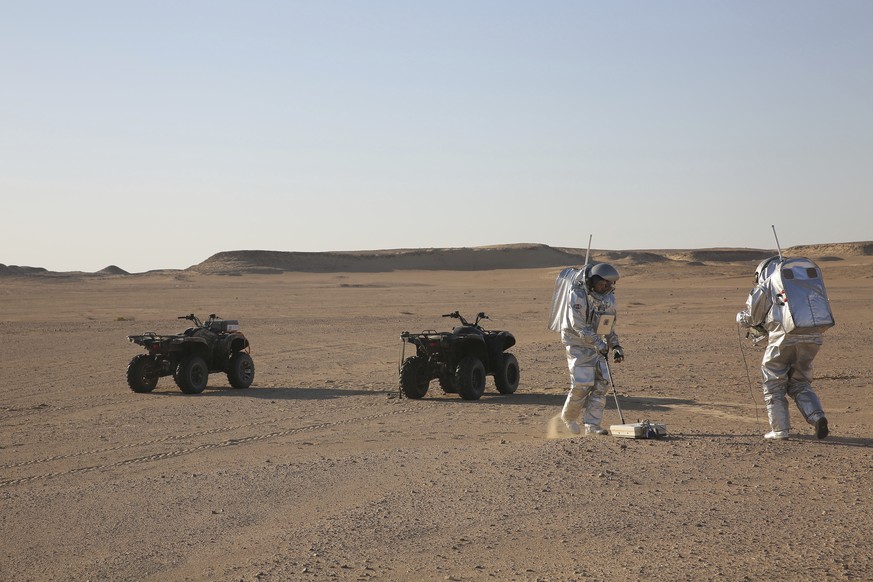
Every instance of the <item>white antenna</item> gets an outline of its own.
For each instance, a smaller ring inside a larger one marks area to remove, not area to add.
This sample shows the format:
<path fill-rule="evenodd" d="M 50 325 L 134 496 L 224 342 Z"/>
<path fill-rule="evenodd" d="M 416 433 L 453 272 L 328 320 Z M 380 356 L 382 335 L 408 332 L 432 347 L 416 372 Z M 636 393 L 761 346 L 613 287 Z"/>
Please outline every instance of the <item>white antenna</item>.
<path fill-rule="evenodd" d="M 777 248 L 780 261 L 780 263 L 783 259 L 782 253 L 779 241 L 778 236 L 776 233 L 775 225 L 771 225 L 776 241 Z"/>
<path fill-rule="evenodd" d="M 583 264 L 586 265 L 588 264 L 589 257 L 591 245 L 593 234 L 589 234 L 589 239 L 588 246 L 586 250 L 585 260 Z"/>

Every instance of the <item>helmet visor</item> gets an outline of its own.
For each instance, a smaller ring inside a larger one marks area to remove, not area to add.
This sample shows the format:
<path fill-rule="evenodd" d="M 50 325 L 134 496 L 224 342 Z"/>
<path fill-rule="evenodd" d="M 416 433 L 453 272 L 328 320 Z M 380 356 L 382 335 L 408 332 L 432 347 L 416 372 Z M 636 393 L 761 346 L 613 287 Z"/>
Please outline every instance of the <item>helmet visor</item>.
<path fill-rule="evenodd" d="M 614 290 L 615 286 L 614 282 L 598 277 L 592 281 L 591 288 L 594 291 L 601 294 L 608 293 Z"/>

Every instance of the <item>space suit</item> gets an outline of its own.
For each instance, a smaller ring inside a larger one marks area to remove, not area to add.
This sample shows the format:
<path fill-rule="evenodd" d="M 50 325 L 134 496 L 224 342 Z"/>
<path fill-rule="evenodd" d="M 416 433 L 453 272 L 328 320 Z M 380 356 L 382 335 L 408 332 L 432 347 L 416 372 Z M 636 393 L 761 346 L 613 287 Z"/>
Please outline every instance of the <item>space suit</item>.
<path fill-rule="evenodd" d="M 807 259 L 782 259 L 778 256 L 762 261 L 755 272 L 756 285 L 749 293 L 745 309 L 737 314 L 737 323 L 766 335 L 768 343 L 762 359 L 763 391 L 771 431 L 764 435 L 767 440 L 787 440 L 791 428 L 787 395 L 792 398 L 806 422 L 814 426 L 817 439 L 825 438 L 829 432 L 827 420 L 818 397 L 811 387 L 813 361 L 822 344 L 822 331 L 834 324 L 818 267 Z M 803 315 L 792 314 L 789 305 L 798 310 L 801 306 L 805 309 L 813 308 L 812 319 L 818 319 L 819 326 L 798 324 Z M 809 284 L 809 280 L 819 283 L 820 290 L 817 296 L 808 292 L 815 287 Z M 788 286 L 806 283 L 795 291 L 788 292 Z M 804 282 L 798 279 L 807 276 L 812 278 Z"/>
<path fill-rule="evenodd" d="M 623 361 L 624 355 L 618 337 L 613 330 L 616 316 L 614 285 L 619 278 L 617 270 L 609 264 L 600 263 L 584 267 L 576 273 L 566 292 L 565 303 L 564 311 L 558 315 L 562 343 L 565 348 L 570 373 L 571 387 L 560 416 L 568 429 L 575 434 L 581 433 L 580 418 L 584 425 L 586 434 L 609 434 L 600 426 L 606 400 L 606 395 L 609 385 L 609 371 L 605 360 L 611 348 L 616 362 Z"/>

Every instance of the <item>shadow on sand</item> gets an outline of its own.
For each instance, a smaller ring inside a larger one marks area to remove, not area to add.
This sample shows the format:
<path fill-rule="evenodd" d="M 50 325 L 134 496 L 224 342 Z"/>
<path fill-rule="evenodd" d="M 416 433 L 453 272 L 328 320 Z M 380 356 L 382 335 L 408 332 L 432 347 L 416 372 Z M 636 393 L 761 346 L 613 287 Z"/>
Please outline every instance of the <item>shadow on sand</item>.
<path fill-rule="evenodd" d="M 868 448 L 873 447 L 873 439 L 867 438 L 846 437 L 834 436 L 832 435 L 823 440 L 819 441 L 812 435 L 803 435 L 797 438 L 799 440 L 811 440 L 823 445 L 836 446 L 846 446 Z M 796 438 L 792 436 L 792 439 Z"/>
<path fill-rule="evenodd" d="M 761 434 L 721 433 L 701 433 L 688 432 L 670 434 L 669 437 L 674 440 L 693 441 L 703 439 L 737 439 L 765 445 L 780 446 L 792 443 L 817 444 L 827 446 L 842 446 L 868 448 L 873 447 L 873 439 L 869 438 L 843 437 L 831 435 L 822 440 L 816 439 L 814 435 L 808 434 L 794 434 L 786 441 L 766 441 Z"/>
<path fill-rule="evenodd" d="M 402 398 L 396 389 L 387 390 L 381 389 L 367 390 L 339 387 L 285 387 L 237 389 L 223 386 L 208 386 L 202 393 L 194 395 L 185 394 L 174 387 L 167 386 L 165 390 L 157 390 L 151 393 L 156 396 L 171 396 L 191 398 L 226 397 L 240 397 L 270 400 L 326 400 L 352 396 L 372 395 L 384 398 L 392 397 L 414 403 L 415 399 Z M 472 406 L 479 404 L 488 404 L 561 407 L 565 401 L 566 393 L 534 393 L 528 392 L 503 395 L 489 390 L 477 401 L 465 400 L 454 394 L 444 394 L 439 390 L 430 391 L 421 401 Z M 681 405 L 696 404 L 693 400 L 666 398 L 638 398 L 618 397 L 622 411 L 643 412 L 662 412 L 669 411 L 671 405 Z M 611 394 L 607 396 L 606 410 L 615 410 L 615 402 Z"/>
<path fill-rule="evenodd" d="M 177 389 L 168 389 L 168 391 L 154 391 L 153 395 L 193 398 L 226 397 L 240 397 L 270 400 L 326 400 L 350 396 L 371 395 L 385 397 L 389 392 L 381 390 L 365 390 L 346 388 L 305 387 L 287 387 L 236 389 L 229 387 L 216 386 L 215 387 L 208 386 L 201 394 L 185 394 Z"/>
<path fill-rule="evenodd" d="M 566 393 L 519 393 L 504 395 L 488 391 L 478 401 L 467 401 L 454 394 L 446 394 L 438 393 L 430 397 L 430 392 L 421 400 L 425 401 L 453 403 L 471 406 L 479 404 L 489 404 L 535 406 L 553 406 L 559 409 L 563 406 L 566 398 Z M 666 398 L 660 399 L 619 397 L 619 401 L 622 411 L 647 412 L 662 412 L 669 411 L 671 405 L 681 405 L 696 404 L 693 400 Z M 612 396 L 608 395 L 606 405 L 606 410 L 616 410 L 615 402 Z M 409 398 L 410 402 L 416 401 Z"/>
<path fill-rule="evenodd" d="M 154 391 L 151 395 L 192 398 L 227 397 L 242 397 L 269 400 L 328 400 L 351 396 L 376 396 L 401 400 L 414 404 L 417 400 L 400 397 L 398 390 L 366 390 L 338 387 L 288 387 L 237 389 L 229 387 L 208 387 L 203 393 L 196 395 L 185 394 L 174 387 L 167 386 L 165 391 Z M 566 394 L 556 393 L 519 393 L 504 395 L 489 391 L 476 401 L 464 400 L 455 394 L 446 394 L 436 391 L 435 395 L 423 397 L 420 401 L 470 406 L 489 404 L 555 407 L 558 412 L 565 401 Z M 669 412 L 674 405 L 700 405 L 694 400 L 670 398 L 641 398 L 619 397 L 619 402 L 623 413 L 633 413 L 626 416 L 625 421 L 631 423 L 651 413 Z M 788 442 L 808 441 L 825 445 L 873 448 L 873 438 L 842 437 L 832 434 L 821 442 L 812 435 L 802 434 L 793 434 Z M 696 440 L 702 438 L 759 439 L 759 435 L 719 433 L 680 433 L 669 434 L 657 440 Z M 614 398 L 609 393 L 606 405 L 606 410 L 616 410 Z"/>

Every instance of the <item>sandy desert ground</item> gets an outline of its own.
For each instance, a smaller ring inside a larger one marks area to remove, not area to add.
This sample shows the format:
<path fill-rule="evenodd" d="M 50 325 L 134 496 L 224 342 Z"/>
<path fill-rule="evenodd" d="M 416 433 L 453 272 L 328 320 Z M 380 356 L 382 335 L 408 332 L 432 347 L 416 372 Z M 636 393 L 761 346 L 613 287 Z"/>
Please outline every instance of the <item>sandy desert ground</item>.
<path fill-rule="evenodd" d="M 616 262 L 623 275 L 617 293 L 620 310 L 618 328 L 628 359 L 614 368 L 622 411 L 628 421 L 647 419 L 668 425 L 669 437 L 658 441 L 572 436 L 555 423 L 569 380 L 560 339 L 545 326 L 557 267 L 490 270 L 423 270 L 215 275 L 180 270 L 128 276 L 0 277 L 0 525 L 0 580 L 525 580 L 873 580 L 873 480 L 873 401 L 869 379 L 873 370 L 873 257 L 836 250 L 820 259 L 837 321 L 816 361 L 816 388 L 830 420 L 832 435 L 819 442 L 792 407 L 796 436 L 787 442 L 764 442 L 767 424 L 758 381 L 761 350 L 739 334 L 733 316 L 743 305 L 756 260 Z M 448 329 L 440 315 L 456 309 L 471 316 L 481 310 L 493 317 L 488 326 L 515 332 L 522 379 L 516 395 L 498 395 L 491 382 L 483 399 L 471 402 L 441 392 L 434 382 L 424 400 L 400 399 L 397 393 L 401 330 Z M 175 317 L 193 312 L 237 319 L 250 340 L 257 373 L 251 389 L 233 390 L 222 375 L 212 375 L 205 393 L 186 396 L 166 377 L 151 394 L 134 394 L 125 385 L 126 363 L 141 350 L 125 337 L 149 330 L 172 334 L 185 328 Z M 618 412 L 610 399 L 604 423 L 618 423 Z"/>

